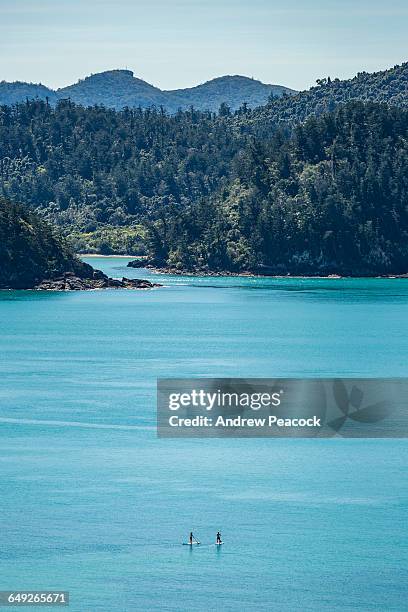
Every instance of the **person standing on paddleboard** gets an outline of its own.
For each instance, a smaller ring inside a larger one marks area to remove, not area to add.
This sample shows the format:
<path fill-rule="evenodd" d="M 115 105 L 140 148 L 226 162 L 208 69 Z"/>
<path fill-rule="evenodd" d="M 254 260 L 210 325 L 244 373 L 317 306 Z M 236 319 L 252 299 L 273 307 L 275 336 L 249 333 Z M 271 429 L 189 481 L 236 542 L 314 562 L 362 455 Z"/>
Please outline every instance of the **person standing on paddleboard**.
<path fill-rule="evenodd" d="M 216 537 L 216 544 L 222 544 L 221 535 L 221 534 L 218 530 Z"/>
<path fill-rule="evenodd" d="M 198 541 L 194 538 L 192 531 L 191 533 L 190 531 L 189 542 L 191 546 L 194 542 L 194 541 Z"/>

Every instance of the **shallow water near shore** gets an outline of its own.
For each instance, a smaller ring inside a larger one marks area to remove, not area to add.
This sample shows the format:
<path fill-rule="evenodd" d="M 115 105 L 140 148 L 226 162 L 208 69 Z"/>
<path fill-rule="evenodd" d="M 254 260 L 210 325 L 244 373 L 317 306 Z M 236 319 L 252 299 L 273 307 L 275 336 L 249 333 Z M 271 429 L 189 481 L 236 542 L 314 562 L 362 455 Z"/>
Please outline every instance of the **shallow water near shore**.
<path fill-rule="evenodd" d="M 258 377 L 291 376 L 408 377 L 408 279 L 279 279 L 252 277 L 191 277 L 158 275 L 147 270 L 126 268 L 126 258 L 93 257 L 86 261 L 113 277 L 148 278 L 165 286 L 154 290 L 110 290 L 83 292 L 0 292 L 0 352 L 2 360 L 0 386 L 0 484 L 2 495 L 0 563 L 0 590 L 27 589 L 69 589 L 72 611 L 195 610 L 403 610 L 407 600 L 408 557 L 406 517 L 408 502 L 408 442 L 404 440 L 157 440 L 155 429 L 155 390 L 157 377 L 195 376 Z M 203 544 L 192 549 L 181 546 L 191 529 Z M 221 530 L 225 546 L 214 546 L 216 531 Z"/>

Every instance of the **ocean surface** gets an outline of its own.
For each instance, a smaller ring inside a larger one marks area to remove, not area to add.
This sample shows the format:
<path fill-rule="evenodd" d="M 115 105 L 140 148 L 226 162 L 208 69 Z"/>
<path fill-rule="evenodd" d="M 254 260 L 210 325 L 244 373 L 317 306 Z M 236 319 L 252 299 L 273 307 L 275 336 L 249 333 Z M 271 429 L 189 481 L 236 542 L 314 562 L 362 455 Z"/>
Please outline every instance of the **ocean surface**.
<path fill-rule="evenodd" d="M 113 276 L 152 277 L 166 286 L 152 291 L 116 290 L 62 293 L 0 291 L 0 527 L 0 590 L 57 589 L 70 591 L 71 612 L 177 610 L 297 611 L 406 610 L 408 594 L 408 440 L 280 440 L 274 439 L 158 440 L 155 431 L 155 386 L 157 377 L 196 376 L 266 377 L 285 376 L 408 376 L 408 280 L 349 280 L 169 277 L 126 268 L 127 259 L 93 257 L 89 262 Z M 193 549 L 181 545 L 191 529 L 203 544 Z M 214 545 L 216 530 L 221 530 L 225 545 L 218 550 Z"/>

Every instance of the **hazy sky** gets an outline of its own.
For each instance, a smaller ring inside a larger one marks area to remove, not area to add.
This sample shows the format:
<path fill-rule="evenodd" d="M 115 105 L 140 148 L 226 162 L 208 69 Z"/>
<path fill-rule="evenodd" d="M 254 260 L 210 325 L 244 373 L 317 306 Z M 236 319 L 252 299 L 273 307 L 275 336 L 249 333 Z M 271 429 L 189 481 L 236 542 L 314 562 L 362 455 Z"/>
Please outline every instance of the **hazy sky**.
<path fill-rule="evenodd" d="M 190 86 L 224 74 L 244 74 L 271 83 L 283 84 L 297 89 L 308 88 L 321 76 L 347 78 L 362 70 L 373 71 L 395 65 L 408 59 L 408 0 L 84 0 L 0 0 L 0 79 L 41 82 L 55 88 L 74 82 L 86 75 L 108 69 L 129 67 L 138 76 L 164 89 Z"/>

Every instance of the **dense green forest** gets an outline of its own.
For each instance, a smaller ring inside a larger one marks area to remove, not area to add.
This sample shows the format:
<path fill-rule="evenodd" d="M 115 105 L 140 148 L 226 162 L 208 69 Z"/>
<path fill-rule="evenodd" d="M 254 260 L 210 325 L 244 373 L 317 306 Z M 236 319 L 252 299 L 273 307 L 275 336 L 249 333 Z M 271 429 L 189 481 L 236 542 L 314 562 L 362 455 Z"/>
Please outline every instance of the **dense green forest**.
<path fill-rule="evenodd" d="M 104 231 L 104 243 L 109 248 L 109 227 L 122 228 L 125 236 L 123 242 L 131 252 L 137 252 L 140 247 L 140 236 L 131 231 L 135 224 L 144 222 L 162 208 L 175 203 L 182 207 L 215 193 L 230 174 L 232 160 L 238 155 L 246 140 L 233 125 L 234 117 L 225 106 L 219 115 L 191 110 L 170 116 L 163 111 L 154 109 L 115 111 L 97 107 L 86 109 L 67 101 L 54 108 L 40 101 L 0 107 L 0 187 L 4 196 L 13 201 L 21 201 L 35 208 L 39 208 L 47 219 L 65 228 L 75 236 Z"/>
<path fill-rule="evenodd" d="M 218 270 L 316 274 L 320 273 L 363 274 L 402 273 L 408 270 L 406 258 L 407 146 L 407 110 L 384 104 L 366 102 L 371 98 L 405 106 L 407 97 L 408 65 L 372 75 L 363 73 L 350 81 L 323 81 L 317 87 L 296 96 L 271 101 L 267 106 L 252 110 L 244 103 L 236 112 L 223 103 L 217 113 L 191 109 L 171 115 L 161 108 L 112 110 L 97 106 L 85 108 L 66 100 L 52 106 L 39 100 L 0 108 L 0 193 L 10 201 L 21 201 L 37 211 L 47 221 L 58 225 L 77 251 L 86 252 L 148 254 L 157 265 L 192 270 Z M 365 102 L 346 101 L 360 96 Z"/>
<path fill-rule="evenodd" d="M 158 265 L 186 270 L 252 272 L 279 274 L 317 274 L 368 275 L 408 272 L 408 111 L 389 108 L 385 105 L 350 103 L 329 114 L 310 119 L 287 137 L 278 131 L 268 142 L 253 142 L 234 161 L 236 177 L 210 201 L 202 200 L 182 209 L 169 206 L 151 226 L 149 247 L 151 259 Z"/>
<path fill-rule="evenodd" d="M 91 268 L 78 260 L 66 243 L 52 228 L 26 207 L 9 203 L 0 197 L 0 289 L 7 288 L 32 288 L 45 279 L 53 279 L 65 273 L 70 272 L 79 276 L 92 276 L 93 272 Z"/>

